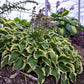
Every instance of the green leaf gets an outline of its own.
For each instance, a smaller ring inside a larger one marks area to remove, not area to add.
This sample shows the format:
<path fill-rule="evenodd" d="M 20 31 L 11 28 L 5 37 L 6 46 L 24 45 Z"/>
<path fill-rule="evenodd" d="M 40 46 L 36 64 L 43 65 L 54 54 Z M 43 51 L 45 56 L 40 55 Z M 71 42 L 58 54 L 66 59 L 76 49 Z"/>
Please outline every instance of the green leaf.
<path fill-rule="evenodd" d="M 72 72 L 71 72 L 69 76 L 71 81 L 71 82 L 75 83 L 76 81 L 76 73 Z"/>
<path fill-rule="evenodd" d="M 27 49 L 28 53 L 32 53 L 34 51 L 34 47 L 33 46 L 29 46 L 25 49 Z"/>
<path fill-rule="evenodd" d="M 38 51 L 34 53 L 35 60 L 36 59 L 37 59 L 41 56 L 45 56 L 44 52 L 42 50 L 38 50 Z"/>
<path fill-rule="evenodd" d="M 68 15 L 69 11 L 67 10 L 65 10 L 59 15 L 64 16 Z"/>
<path fill-rule="evenodd" d="M 30 56 L 28 59 L 28 63 L 34 71 L 34 69 L 35 69 L 37 64 L 37 60 L 35 59 L 33 58 L 35 57 Z"/>
<path fill-rule="evenodd" d="M 15 62 L 18 58 L 20 55 L 20 53 L 16 51 L 14 52 L 10 55 L 10 56 L 9 62 L 12 63 L 10 62 Z"/>
<path fill-rule="evenodd" d="M 8 33 L 5 29 L 1 28 L 0 29 L 0 33 L 7 35 Z"/>
<path fill-rule="evenodd" d="M 46 49 L 49 47 L 47 43 L 43 42 L 41 43 L 43 48 Z"/>
<path fill-rule="evenodd" d="M 73 60 L 71 58 L 64 56 L 62 56 L 58 58 L 58 61 L 61 62 L 66 63 L 67 62 L 71 62 Z"/>
<path fill-rule="evenodd" d="M 29 64 L 26 64 L 24 68 L 24 72 L 28 72 L 28 74 L 31 70 L 31 68 Z"/>
<path fill-rule="evenodd" d="M 54 67 L 53 67 L 51 71 L 51 73 L 56 79 L 56 83 L 59 81 L 60 77 L 60 70 L 58 68 Z"/>
<path fill-rule="evenodd" d="M 62 73 L 61 75 L 61 79 L 64 81 L 66 81 L 67 77 L 67 73 Z"/>
<path fill-rule="evenodd" d="M 36 74 L 37 72 L 38 78 L 38 84 L 42 84 L 44 81 L 44 73 L 41 67 L 37 67 L 35 70 Z"/>
<path fill-rule="evenodd" d="M 64 64 L 63 63 L 59 63 L 59 67 L 61 71 L 66 72 L 70 72 L 70 68 L 68 67 Z"/>
<path fill-rule="evenodd" d="M 66 80 L 62 80 L 61 78 L 61 84 L 70 84 L 69 81 L 68 77 Z"/>
<path fill-rule="evenodd" d="M 65 35 L 66 31 L 65 28 L 58 28 L 57 30 L 57 34 L 58 33 L 61 35 Z"/>
<path fill-rule="evenodd" d="M 50 74 L 50 66 L 46 65 L 45 65 L 44 69 L 45 73 L 45 76 L 49 76 Z"/>
<path fill-rule="evenodd" d="M 0 28 L 2 28 L 2 24 L 0 24 Z"/>
<path fill-rule="evenodd" d="M 83 67 L 81 62 L 80 61 L 79 68 L 78 74 L 81 74 L 83 70 Z"/>
<path fill-rule="evenodd" d="M 45 57 L 42 57 L 42 60 L 47 64 L 45 65 L 49 65 L 49 67 L 51 63 L 49 59 Z"/>
<path fill-rule="evenodd" d="M 8 62 L 9 56 L 5 56 L 2 61 L 1 63 L 1 67 L 4 67 L 7 63 L 8 65 Z"/>
<path fill-rule="evenodd" d="M 22 42 L 19 44 L 20 50 L 22 50 L 26 47 L 26 43 L 24 42 Z"/>
<path fill-rule="evenodd" d="M 73 64 L 69 63 L 65 64 L 70 68 L 71 71 L 75 72 L 75 68 Z"/>
<path fill-rule="evenodd" d="M 22 52 L 22 54 L 24 57 L 28 57 L 29 55 L 29 54 L 25 48 Z"/>
<path fill-rule="evenodd" d="M 50 56 L 53 63 L 56 64 L 58 59 L 58 54 L 57 56 L 54 52 L 50 52 Z"/>
<path fill-rule="evenodd" d="M 17 44 L 12 44 L 10 51 L 11 49 L 11 51 L 14 50 L 19 50 L 19 45 Z"/>
<path fill-rule="evenodd" d="M 75 34 L 77 33 L 77 31 L 76 27 L 69 24 L 66 24 L 66 28 L 70 33 Z"/>
<path fill-rule="evenodd" d="M 19 57 L 17 61 L 16 61 L 14 65 L 14 69 L 17 70 L 22 68 L 24 64 L 23 57 Z"/>

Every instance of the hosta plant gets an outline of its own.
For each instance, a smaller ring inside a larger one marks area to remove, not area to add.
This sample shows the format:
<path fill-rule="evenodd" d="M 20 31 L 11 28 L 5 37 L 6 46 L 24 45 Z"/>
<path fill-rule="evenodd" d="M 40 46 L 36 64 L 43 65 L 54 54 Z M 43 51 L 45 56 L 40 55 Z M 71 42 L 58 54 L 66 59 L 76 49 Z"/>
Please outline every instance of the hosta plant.
<path fill-rule="evenodd" d="M 8 27 L 4 27 L 6 26 L 0 28 L 0 52 L 2 57 L 1 60 L 1 67 L 3 67 L 8 64 L 12 66 L 13 70 L 18 70 L 18 69 L 28 73 L 32 71 L 33 71 L 37 74 L 38 78 L 38 84 L 42 84 L 44 81 L 46 76 L 53 75 L 56 79 L 57 84 L 59 80 L 61 80 L 61 84 L 70 84 L 70 81 L 74 83 L 76 82 L 76 76 L 81 73 L 83 69 L 82 67 L 81 58 L 78 54 L 78 51 L 73 48 L 69 42 L 67 42 L 67 40 L 61 36 L 51 31 L 46 30 L 46 31 L 39 29 L 39 31 L 36 30 L 38 29 L 31 29 L 33 28 L 28 29 L 24 29 L 24 31 L 22 27 L 17 27 L 17 24 L 15 28 Z"/>
<path fill-rule="evenodd" d="M 64 8 L 63 7 L 59 9 L 60 3 L 61 2 L 57 1 L 56 6 L 56 11 L 57 9 L 56 13 L 52 13 L 51 15 L 53 18 L 54 23 L 56 26 L 52 29 L 55 31 L 59 34 L 65 37 L 71 37 L 69 36 L 74 35 L 80 32 L 80 31 L 84 31 L 83 25 L 80 24 L 76 18 L 67 16 L 68 15 L 70 11 L 74 9 L 74 6 L 73 6 L 68 10 Z"/>

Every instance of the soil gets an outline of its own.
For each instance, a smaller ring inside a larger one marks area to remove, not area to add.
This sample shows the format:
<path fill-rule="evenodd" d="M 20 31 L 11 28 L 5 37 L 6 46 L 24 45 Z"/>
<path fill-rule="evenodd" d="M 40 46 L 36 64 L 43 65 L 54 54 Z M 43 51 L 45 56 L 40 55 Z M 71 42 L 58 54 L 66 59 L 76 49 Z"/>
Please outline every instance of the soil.
<path fill-rule="evenodd" d="M 36 81 L 33 81 L 29 79 L 28 78 L 21 74 L 20 73 L 15 77 L 14 78 L 10 78 L 10 77 L 12 74 L 15 74 L 17 72 L 12 70 L 11 66 L 6 66 L 4 68 L 1 68 L 1 66 L 0 66 L 0 84 L 37 84 L 37 82 Z M 72 44 L 74 46 L 75 49 L 80 50 L 80 53 L 79 54 L 81 55 L 82 58 L 83 58 L 82 63 L 83 63 L 83 66 L 84 66 L 84 48 L 81 47 L 75 44 Z M 45 82 L 43 84 L 56 84 L 55 78 L 53 76 L 46 77 L 46 79 Z M 75 84 L 84 84 L 84 69 L 83 72 L 81 74 L 77 76 L 77 82 Z M 60 84 L 60 80 L 58 84 Z M 0 64 L 1 65 L 1 64 Z M 84 67 L 83 67 L 84 68 Z"/>

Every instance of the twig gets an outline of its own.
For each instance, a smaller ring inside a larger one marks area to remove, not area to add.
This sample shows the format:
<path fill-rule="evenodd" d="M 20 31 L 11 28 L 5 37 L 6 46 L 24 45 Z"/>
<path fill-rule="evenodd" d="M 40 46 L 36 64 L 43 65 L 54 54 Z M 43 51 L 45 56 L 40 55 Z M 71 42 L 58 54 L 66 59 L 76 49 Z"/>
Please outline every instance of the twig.
<path fill-rule="evenodd" d="M 30 79 L 34 81 L 38 81 L 38 78 L 35 77 L 29 74 L 27 74 L 21 71 L 17 70 L 18 72 L 24 75 Z"/>
<path fill-rule="evenodd" d="M 21 71 L 17 70 L 17 72 L 9 77 L 9 78 L 13 79 L 14 78 L 20 73 L 24 75 L 30 79 L 34 81 L 38 81 L 38 78 L 35 77 L 29 74 L 27 74 Z"/>

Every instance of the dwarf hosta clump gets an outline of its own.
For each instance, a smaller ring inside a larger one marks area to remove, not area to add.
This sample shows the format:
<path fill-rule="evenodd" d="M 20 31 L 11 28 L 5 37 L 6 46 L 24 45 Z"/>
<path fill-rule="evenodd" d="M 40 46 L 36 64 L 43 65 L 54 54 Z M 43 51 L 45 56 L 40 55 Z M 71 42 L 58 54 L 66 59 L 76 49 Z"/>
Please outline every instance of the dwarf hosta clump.
<path fill-rule="evenodd" d="M 22 28 L 16 27 L 12 29 L 11 28 L 11 27 L 4 27 L 0 28 L 0 51 L 2 56 L 1 63 L 1 67 L 4 67 L 6 64 L 11 65 L 12 65 L 13 69 L 18 70 L 18 69 L 28 73 L 32 71 L 34 71 L 38 76 L 38 83 L 41 84 L 44 82 L 45 78 L 45 76 L 53 75 L 56 79 L 56 82 L 61 79 L 61 84 L 69 84 L 70 81 L 74 83 L 75 81 L 76 83 L 76 76 L 82 72 L 82 67 L 81 58 L 77 53 L 79 52 L 75 50 L 74 49 L 68 41 L 67 43 L 67 40 L 61 36 L 53 32 L 46 31 L 45 30 L 43 34 L 42 31 L 36 31 L 30 28 L 31 29 L 27 29 L 27 28 L 24 30 L 20 29 Z"/>

